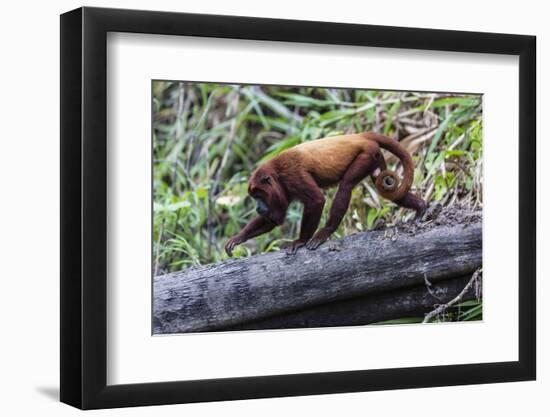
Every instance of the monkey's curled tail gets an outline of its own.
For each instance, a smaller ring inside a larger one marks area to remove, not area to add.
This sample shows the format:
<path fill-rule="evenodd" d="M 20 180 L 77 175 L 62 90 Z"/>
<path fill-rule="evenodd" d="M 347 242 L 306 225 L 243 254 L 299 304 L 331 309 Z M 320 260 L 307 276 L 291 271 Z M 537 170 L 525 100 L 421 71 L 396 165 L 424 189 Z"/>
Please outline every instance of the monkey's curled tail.
<path fill-rule="evenodd" d="M 400 182 L 398 175 L 393 171 L 385 169 L 376 177 L 375 185 L 379 194 L 383 197 L 392 201 L 401 200 L 410 189 L 412 185 L 414 174 L 414 164 L 408 151 L 397 141 L 382 135 L 374 133 L 368 133 L 366 137 L 377 142 L 382 148 L 387 150 L 399 158 L 403 166 L 403 178 Z"/>

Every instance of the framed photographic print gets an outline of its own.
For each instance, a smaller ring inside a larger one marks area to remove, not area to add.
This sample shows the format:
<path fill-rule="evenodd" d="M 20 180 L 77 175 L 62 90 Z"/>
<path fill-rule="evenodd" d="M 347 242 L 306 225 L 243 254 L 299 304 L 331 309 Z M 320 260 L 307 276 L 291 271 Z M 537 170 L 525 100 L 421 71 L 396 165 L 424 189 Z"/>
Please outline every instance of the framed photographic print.
<path fill-rule="evenodd" d="M 144 11 L 82 8 L 61 15 L 61 401 L 85 409 L 531 380 L 536 374 L 535 329 L 535 38 L 531 36 Z"/>

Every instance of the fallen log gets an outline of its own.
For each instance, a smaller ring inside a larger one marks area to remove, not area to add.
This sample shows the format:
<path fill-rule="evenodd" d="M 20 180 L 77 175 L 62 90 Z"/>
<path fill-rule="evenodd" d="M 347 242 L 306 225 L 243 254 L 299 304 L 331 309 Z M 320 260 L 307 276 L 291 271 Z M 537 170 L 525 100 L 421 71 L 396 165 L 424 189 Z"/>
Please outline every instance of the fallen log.
<path fill-rule="evenodd" d="M 465 276 L 442 281 L 432 285 L 429 289 L 426 285 L 422 285 L 345 300 L 324 304 L 307 309 L 295 311 L 230 327 L 223 330 L 254 330 L 277 329 L 310 328 L 363 325 L 404 318 L 416 317 L 423 318 L 426 313 L 434 309 L 436 305 L 447 303 L 459 294 L 467 284 L 471 277 Z M 461 302 L 475 299 L 477 295 L 475 290 L 472 286 L 462 297 Z"/>
<path fill-rule="evenodd" d="M 328 242 L 315 251 L 301 250 L 294 256 L 289 256 L 283 251 L 234 260 L 155 277 L 153 284 L 153 330 L 155 334 L 223 330 L 268 318 L 335 302 L 424 285 L 425 278 L 434 283 L 472 274 L 482 263 L 482 232 L 480 216 L 458 224 L 432 224 L 428 227 L 396 228 L 357 234 Z"/>

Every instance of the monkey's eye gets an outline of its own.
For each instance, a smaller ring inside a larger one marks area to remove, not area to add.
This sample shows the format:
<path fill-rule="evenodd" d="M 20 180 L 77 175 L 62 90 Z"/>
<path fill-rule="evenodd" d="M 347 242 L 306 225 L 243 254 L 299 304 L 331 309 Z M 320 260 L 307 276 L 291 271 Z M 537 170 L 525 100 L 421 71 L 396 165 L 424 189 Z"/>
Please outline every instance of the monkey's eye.
<path fill-rule="evenodd" d="M 271 184 L 271 178 L 269 176 L 265 175 L 261 177 L 260 182 L 263 184 Z"/>

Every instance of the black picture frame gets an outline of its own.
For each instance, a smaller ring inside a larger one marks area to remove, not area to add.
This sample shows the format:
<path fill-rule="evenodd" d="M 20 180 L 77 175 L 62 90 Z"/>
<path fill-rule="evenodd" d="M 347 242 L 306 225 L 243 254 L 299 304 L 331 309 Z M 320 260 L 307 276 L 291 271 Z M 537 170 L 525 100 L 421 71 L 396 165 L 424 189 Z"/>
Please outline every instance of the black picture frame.
<path fill-rule="evenodd" d="M 273 19 L 95 8 L 84 7 L 61 15 L 61 324 L 61 401 L 79 408 L 88 409 L 336 393 L 533 380 L 536 376 L 536 204 L 536 111 L 536 38 L 531 36 Z M 519 56 L 519 283 L 519 361 L 506 362 L 265 376 L 118 385 L 107 386 L 106 300 L 107 188 L 106 38 L 108 32 L 120 32 L 311 43 L 514 55 Z"/>

